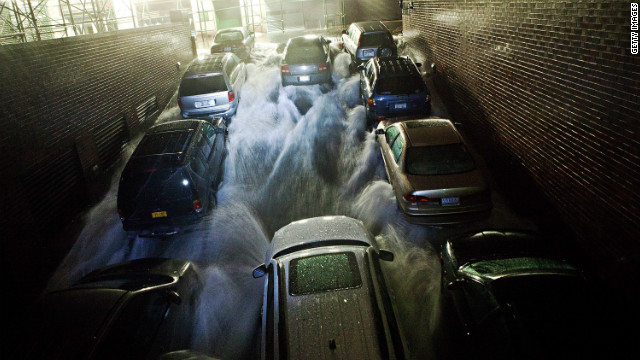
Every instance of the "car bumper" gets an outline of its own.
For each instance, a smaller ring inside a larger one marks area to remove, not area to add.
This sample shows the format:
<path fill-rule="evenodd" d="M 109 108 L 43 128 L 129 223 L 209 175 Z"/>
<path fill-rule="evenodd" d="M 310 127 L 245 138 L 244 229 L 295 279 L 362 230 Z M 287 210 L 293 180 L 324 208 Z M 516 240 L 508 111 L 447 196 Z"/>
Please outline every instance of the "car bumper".
<path fill-rule="evenodd" d="M 492 207 L 491 203 L 463 206 L 453 206 L 449 207 L 441 206 L 435 206 L 431 209 L 418 209 L 410 207 L 402 199 L 403 204 L 398 203 L 405 217 L 409 223 L 429 225 L 445 225 L 458 224 L 486 219 L 490 214 Z"/>
<path fill-rule="evenodd" d="M 164 236 L 172 235 L 189 229 L 194 225 L 200 222 L 205 214 L 204 211 L 200 213 L 194 213 L 186 215 L 154 220 L 123 220 L 123 229 L 128 232 L 135 232 L 141 237 Z"/>
<path fill-rule="evenodd" d="M 327 83 L 331 81 L 331 71 L 327 71 L 323 73 L 309 74 L 287 75 L 282 75 L 282 86 L 295 85 L 312 85 L 316 84 Z M 309 80 L 301 80 L 301 77 L 305 76 L 309 76 Z"/>
<path fill-rule="evenodd" d="M 213 112 L 209 110 L 190 110 L 181 112 L 182 117 L 186 119 L 198 119 L 211 120 L 215 118 L 223 118 L 230 119 L 235 113 L 237 109 L 237 106 L 231 106 L 228 110 L 216 111 Z"/>

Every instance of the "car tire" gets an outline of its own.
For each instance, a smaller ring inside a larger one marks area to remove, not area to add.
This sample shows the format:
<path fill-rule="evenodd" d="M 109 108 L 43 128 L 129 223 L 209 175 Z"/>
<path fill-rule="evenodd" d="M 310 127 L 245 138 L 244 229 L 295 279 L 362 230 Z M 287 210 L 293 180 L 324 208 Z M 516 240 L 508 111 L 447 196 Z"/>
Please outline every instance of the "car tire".
<path fill-rule="evenodd" d="M 388 47 L 378 48 L 377 56 L 382 58 L 391 57 L 393 56 L 393 50 L 390 48 Z"/>

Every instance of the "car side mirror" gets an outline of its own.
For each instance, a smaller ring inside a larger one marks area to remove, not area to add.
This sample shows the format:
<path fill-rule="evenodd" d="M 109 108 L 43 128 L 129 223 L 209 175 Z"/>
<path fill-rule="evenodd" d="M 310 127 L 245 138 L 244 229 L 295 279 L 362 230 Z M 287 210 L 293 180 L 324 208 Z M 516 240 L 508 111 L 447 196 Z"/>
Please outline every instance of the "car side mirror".
<path fill-rule="evenodd" d="M 358 65 L 356 68 L 358 71 L 363 71 L 365 67 L 363 64 Z"/>
<path fill-rule="evenodd" d="M 387 261 L 389 262 L 394 260 L 394 254 L 391 252 L 387 250 L 379 250 L 379 256 L 380 260 Z"/>
<path fill-rule="evenodd" d="M 216 127 L 214 131 L 217 134 L 223 134 L 227 135 L 228 133 L 228 129 L 220 127 Z"/>
<path fill-rule="evenodd" d="M 376 135 L 384 135 L 385 133 L 384 129 L 376 129 L 375 132 Z"/>
<path fill-rule="evenodd" d="M 170 290 L 165 293 L 165 298 L 166 298 L 168 302 L 178 305 L 180 305 L 182 300 L 179 294 L 174 290 Z"/>
<path fill-rule="evenodd" d="M 448 283 L 446 287 L 448 291 L 449 290 L 456 290 L 460 288 L 466 281 L 464 278 L 458 278 Z"/>
<path fill-rule="evenodd" d="M 414 64 L 417 66 L 415 67 L 421 67 L 422 65 L 423 64 L 418 62 Z"/>
<path fill-rule="evenodd" d="M 267 270 L 265 264 L 261 264 L 261 265 L 254 269 L 253 272 L 253 277 L 256 278 L 260 278 L 264 276 L 266 274 Z"/>

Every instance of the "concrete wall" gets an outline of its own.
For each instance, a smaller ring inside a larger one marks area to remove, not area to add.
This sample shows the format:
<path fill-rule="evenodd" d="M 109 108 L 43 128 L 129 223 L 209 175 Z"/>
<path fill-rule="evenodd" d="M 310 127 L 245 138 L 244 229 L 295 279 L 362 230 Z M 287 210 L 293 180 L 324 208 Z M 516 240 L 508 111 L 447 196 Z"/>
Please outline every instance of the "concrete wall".
<path fill-rule="evenodd" d="M 630 3 L 618 1 L 441 1 L 413 0 L 413 8 L 403 11 L 404 34 L 408 41 L 421 50 L 423 62 L 436 64 L 437 74 L 434 79 L 440 93 L 448 100 L 456 118 L 479 143 L 485 144 L 482 149 L 489 163 L 508 167 L 502 174 L 517 182 L 510 185 L 518 192 L 518 179 L 530 178 L 543 195 L 538 199 L 519 194 L 524 201 L 550 201 L 550 211 L 556 210 L 577 236 L 580 248 L 595 262 L 600 273 L 612 281 L 630 278 L 624 273 L 638 270 L 640 251 L 640 56 L 630 54 Z M 508 171 L 525 173 L 523 178 L 511 177 Z"/>
<path fill-rule="evenodd" d="M 109 169 L 118 159 L 123 144 L 133 135 L 151 125 L 176 91 L 181 71 L 175 65 L 179 61 L 186 65 L 193 57 L 189 25 L 185 23 L 12 45 L 0 46 L 0 139 L 1 197 L 0 207 L 3 230 L 3 266 L 8 264 L 4 258 L 9 247 L 14 252 L 28 253 L 33 249 L 47 249 L 56 231 L 90 202 L 103 194 L 103 180 L 108 178 Z"/>

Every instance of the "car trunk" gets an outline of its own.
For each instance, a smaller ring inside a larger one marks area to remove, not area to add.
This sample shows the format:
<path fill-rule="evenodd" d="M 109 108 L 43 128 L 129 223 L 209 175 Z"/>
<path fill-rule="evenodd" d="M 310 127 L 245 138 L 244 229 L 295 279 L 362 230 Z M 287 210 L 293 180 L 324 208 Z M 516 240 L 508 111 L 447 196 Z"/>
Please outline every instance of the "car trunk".
<path fill-rule="evenodd" d="M 180 98 L 183 109 L 196 111 L 205 110 L 223 111 L 229 107 L 229 90 L 221 73 L 214 75 L 197 75 L 192 77 L 188 77 L 183 80 L 180 87 Z"/>

